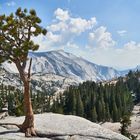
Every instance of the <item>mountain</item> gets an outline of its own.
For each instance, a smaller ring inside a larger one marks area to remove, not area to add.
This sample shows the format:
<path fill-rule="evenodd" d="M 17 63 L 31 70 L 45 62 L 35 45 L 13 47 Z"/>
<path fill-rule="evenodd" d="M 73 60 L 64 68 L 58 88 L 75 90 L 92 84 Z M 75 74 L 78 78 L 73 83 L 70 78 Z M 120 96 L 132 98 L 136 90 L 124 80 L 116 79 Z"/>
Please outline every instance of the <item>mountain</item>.
<path fill-rule="evenodd" d="M 41 74 L 37 73 L 39 74 L 33 74 L 32 77 L 31 83 L 32 91 L 35 93 L 39 92 L 38 91 L 42 92 L 42 91 L 47 94 L 47 93 L 51 94 L 55 93 L 57 94 L 59 92 L 63 92 L 68 86 L 72 85 L 76 85 L 80 82 L 76 80 L 71 78 L 57 75 L 53 74 Z M 17 88 L 21 90 L 24 90 L 22 89 L 23 85 L 20 79 L 18 74 L 16 73 L 12 73 L 5 70 L 4 68 L 0 67 L 0 84 L 2 83 L 3 85 L 7 85 L 7 86 L 9 85 Z"/>
<path fill-rule="evenodd" d="M 32 82 L 31 80 L 32 85 L 32 89 L 35 91 L 43 91 L 51 93 L 55 93 L 60 91 L 63 92 L 63 90 L 67 87 L 71 85 L 76 85 L 84 81 L 88 80 L 97 81 L 95 82 L 109 80 L 125 74 L 124 72 L 118 71 L 110 67 L 103 66 L 92 63 L 80 57 L 78 57 L 70 53 L 65 52 L 61 50 L 60 51 L 40 52 L 35 52 L 37 53 L 31 52 L 29 53 L 29 57 L 32 57 Z M 17 87 L 21 89 L 22 85 L 21 80 L 20 80 L 18 75 L 17 70 L 14 64 L 10 64 L 6 62 L 0 66 L 0 83 L 2 83 L 5 85 L 11 85 Z"/>
<path fill-rule="evenodd" d="M 57 51 L 43 52 L 29 53 L 30 58 L 31 56 L 33 60 L 32 67 L 32 73 L 49 74 L 53 74 L 65 77 L 67 77 L 75 79 L 79 81 L 83 81 L 87 80 L 98 81 L 108 80 L 113 78 L 115 77 L 122 76 L 124 73 L 120 71 L 118 71 L 110 67 L 103 66 L 92 63 L 80 57 L 78 57 L 70 53 L 65 52 L 61 50 Z M 4 63 L 3 66 L 7 71 L 12 72 L 16 72 L 16 68 L 15 67 L 8 64 L 9 63 Z"/>

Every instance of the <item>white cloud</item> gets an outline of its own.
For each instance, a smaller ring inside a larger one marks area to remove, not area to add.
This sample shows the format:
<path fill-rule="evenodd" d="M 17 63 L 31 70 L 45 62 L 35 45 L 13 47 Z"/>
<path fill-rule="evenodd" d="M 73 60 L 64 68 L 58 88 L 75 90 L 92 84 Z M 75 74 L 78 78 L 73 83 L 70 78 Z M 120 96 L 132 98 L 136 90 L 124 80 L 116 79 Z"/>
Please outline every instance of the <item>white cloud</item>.
<path fill-rule="evenodd" d="M 65 21 L 69 19 L 69 15 L 68 11 L 65 11 L 60 8 L 58 8 L 54 13 L 54 14 L 56 18 L 56 19 L 60 20 Z"/>
<path fill-rule="evenodd" d="M 49 49 L 50 47 L 49 46 L 49 42 L 45 40 L 47 39 L 46 36 L 40 35 L 37 37 L 31 39 L 36 43 L 39 44 L 40 48 L 39 46 L 39 51 L 45 51 Z"/>
<path fill-rule="evenodd" d="M 137 50 L 135 49 L 140 48 L 140 43 L 137 44 L 135 41 L 131 41 L 127 43 L 124 45 L 124 48 L 127 50 L 131 50 L 129 51 L 133 50 Z"/>
<path fill-rule="evenodd" d="M 113 47 L 115 44 L 115 42 L 112 38 L 111 32 L 110 34 L 107 30 L 106 32 L 106 27 L 102 26 L 98 28 L 93 32 L 90 32 L 89 35 L 89 46 L 94 47 L 106 48 Z"/>
<path fill-rule="evenodd" d="M 76 43 L 77 37 L 81 37 L 79 36 L 83 34 L 81 33 L 84 33 L 92 29 L 97 23 L 96 19 L 97 18 L 93 17 L 89 19 L 88 20 L 80 17 L 74 17 L 70 16 L 69 12 L 66 10 L 65 10 L 58 8 L 54 13 L 55 17 L 54 22 L 50 25 L 47 27 L 48 31 L 48 33 L 45 38 L 46 38 L 46 41 L 44 41 L 44 38 L 40 37 L 36 42 L 44 46 L 45 43 L 53 48 L 68 48 L 66 47 L 73 48 L 78 48 L 78 45 Z M 40 47 L 40 51 L 42 48 L 43 47 Z M 41 40 L 42 38 L 43 40 L 43 41 Z M 41 43 L 44 42 L 43 44 Z"/>
<path fill-rule="evenodd" d="M 79 47 L 79 46 L 73 43 L 68 42 L 67 45 L 67 47 L 74 49 L 78 49 Z"/>
<path fill-rule="evenodd" d="M 11 6 L 15 6 L 17 4 L 13 1 L 9 1 L 11 2 L 7 2 L 6 5 L 10 7 Z"/>
<path fill-rule="evenodd" d="M 54 34 L 52 32 L 48 32 L 47 37 L 47 39 L 51 41 L 52 42 L 57 42 L 55 43 L 61 42 L 62 39 L 60 35 Z"/>
<path fill-rule="evenodd" d="M 97 22 L 95 17 L 94 17 L 89 20 L 84 19 L 80 18 L 71 18 L 70 21 L 69 28 L 70 26 L 69 30 L 70 28 L 70 32 L 77 34 L 81 34 L 81 33 L 86 31 L 87 30 L 91 29 L 95 26 Z"/>
<path fill-rule="evenodd" d="M 49 31 L 53 32 L 62 31 L 67 31 L 68 29 L 68 25 L 64 22 L 58 22 L 60 23 L 53 24 L 48 27 Z"/>
<path fill-rule="evenodd" d="M 122 37 L 126 35 L 127 31 L 125 30 L 120 30 L 116 32 Z"/>
<path fill-rule="evenodd" d="M 117 42 L 112 38 L 112 34 L 108 31 L 106 27 L 102 26 L 99 27 L 97 24 L 96 18 L 94 17 L 87 19 L 80 17 L 73 17 L 73 16 L 69 14 L 69 11 L 58 8 L 54 13 L 55 17 L 53 20 L 52 24 L 47 27 L 49 33 L 45 36 L 40 36 L 36 39 L 33 40 L 40 45 L 40 47 L 39 51 L 54 50 L 63 49 L 63 50 L 71 52 L 77 55 L 77 56 L 81 56 L 95 63 L 103 65 L 110 66 L 120 69 L 125 68 L 130 68 L 134 67 L 139 64 L 140 64 L 140 43 L 137 43 L 133 41 L 128 42 L 121 47 L 121 46 L 117 47 Z M 126 30 L 122 30 L 117 32 L 121 35 L 126 34 Z M 80 38 L 82 40 L 77 40 Z M 82 42 L 84 39 L 84 43 Z M 80 44 L 81 42 L 81 45 L 77 45 Z"/>
<path fill-rule="evenodd" d="M 107 48 L 109 49 L 99 47 L 91 48 L 87 48 L 86 52 L 87 53 L 83 55 L 83 57 L 95 63 L 103 65 L 110 66 L 114 67 L 118 69 L 125 69 L 134 68 L 138 65 L 140 64 L 140 43 L 137 43 L 133 41 L 130 41 L 122 46 L 121 48 L 113 47 Z"/>
<path fill-rule="evenodd" d="M 48 27 L 49 31 L 54 32 L 58 31 L 63 32 L 67 32 L 72 33 L 78 35 L 79 35 L 83 32 L 85 32 L 85 31 L 93 28 L 97 23 L 96 18 L 94 17 L 90 18 L 92 19 L 87 20 L 80 17 L 75 18 L 70 16 L 68 11 L 66 10 L 64 10 L 59 8 L 54 12 L 55 14 L 55 18 L 59 20 L 55 23 L 49 26 Z"/>

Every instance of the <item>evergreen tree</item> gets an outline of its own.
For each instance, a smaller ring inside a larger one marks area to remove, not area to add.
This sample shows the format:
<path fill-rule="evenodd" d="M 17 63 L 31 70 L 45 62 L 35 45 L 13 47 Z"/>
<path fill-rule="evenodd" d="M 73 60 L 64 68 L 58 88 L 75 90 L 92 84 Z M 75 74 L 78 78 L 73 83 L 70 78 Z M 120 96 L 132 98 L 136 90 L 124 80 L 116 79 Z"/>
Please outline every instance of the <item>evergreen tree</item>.
<path fill-rule="evenodd" d="M 105 119 L 106 121 L 110 121 L 111 117 L 110 115 L 109 106 L 107 102 L 106 104 L 106 105 L 105 109 L 106 107 L 105 112 Z"/>
<path fill-rule="evenodd" d="M 113 104 L 112 117 L 113 121 L 115 122 L 119 121 L 118 115 L 118 111 L 115 101 Z"/>
<path fill-rule="evenodd" d="M 98 118 L 97 119 L 99 122 L 102 121 L 102 113 L 103 107 L 101 101 L 99 101 L 101 100 L 97 101 L 96 109 Z"/>
<path fill-rule="evenodd" d="M 97 118 L 98 118 L 97 114 L 96 109 L 94 106 L 93 109 L 91 111 L 91 121 L 93 122 L 97 122 Z"/>
<path fill-rule="evenodd" d="M 76 115 L 79 116 L 83 117 L 84 113 L 84 110 L 83 103 L 81 99 L 80 93 L 78 92 L 77 91 L 77 95 L 76 108 Z"/>
<path fill-rule="evenodd" d="M 15 104 L 14 97 L 15 99 L 14 94 L 9 94 L 8 99 L 7 97 L 8 105 L 8 111 L 9 115 L 14 115 L 15 113 Z"/>
<path fill-rule="evenodd" d="M 20 125 L 20 130 L 24 132 L 25 132 L 25 136 L 29 136 L 36 135 L 34 128 L 34 118 L 30 97 L 30 86 L 31 69 L 32 59 L 30 59 L 28 70 L 29 71 L 25 72 L 25 69 L 27 66 L 28 55 L 29 51 L 34 51 L 38 49 L 39 45 L 33 43 L 32 37 L 35 37 L 41 34 L 46 34 L 46 30 L 44 29 L 39 25 L 41 22 L 40 18 L 36 14 L 35 10 L 30 10 L 29 14 L 26 9 L 22 10 L 21 8 L 18 8 L 14 15 L 12 12 L 9 16 L 1 15 L 0 18 L 0 63 L 6 61 L 10 62 L 9 63 L 13 62 L 16 66 L 20 76 L 21 81 L 23 82 L 24 90 L 24 100 L 25 120 L 21 126 Z"/>
<path fill-rule="evenodd" d="M 75 92 L 71 93 L 72 94 L 71 107 L 71 111 L 73 115 L 76 115 L 76 94 L 75 96 L 76 92 L 75 94 L 76 90 Z"/>
<path fill-rule="evenodd" d="M 72 87 L 69 88 L 69 93 L 68 91 L 64 92 L 65 97 L 65 101 L 64 110 L 66 114 L 71 114 L 76 115 L 76 98 L 74 92 L 72 92 Z M 75 91 L 74 88 L 73 90 Z"/>
<path fill-rule="evenodd" d="M 126 115 L 124 116 L 123 116 L 120 122 L 121 124 L 121 128 L 118 130 L 122 133 L 121 134 L 127 137 L 131 140 L 136 140 L 137 138 L 138 137 L 132 134 L 128 131 L 128 128 L 131 124 L 130 116 Z"/>
<path fill-rule="evenodd" d="M 105 103 L 103 99 L 103 96 L 101 100 L 102 108 L 102 121 L 105 121 L 106 119 L 106 110 Z"/>

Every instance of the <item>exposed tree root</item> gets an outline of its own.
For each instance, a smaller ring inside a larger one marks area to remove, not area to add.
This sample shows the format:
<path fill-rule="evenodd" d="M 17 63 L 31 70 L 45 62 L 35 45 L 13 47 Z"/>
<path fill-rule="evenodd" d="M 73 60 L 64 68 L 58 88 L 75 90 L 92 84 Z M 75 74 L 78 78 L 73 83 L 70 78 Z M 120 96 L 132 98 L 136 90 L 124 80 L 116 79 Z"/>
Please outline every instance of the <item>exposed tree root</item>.
<path fill-rule="evenodd" d="M 12 125 L 17 126 L 20 130 L 21 126 L 20 124 L 12 123 L 0 123 L 0 126 L 8 125 Z"/>
<path fill-rule="evenodd" d="M 23 124 L 9 123 L 0 123 L 0 126 L 13 125 L 19 128 L 21 132 L 25 133 L 25 136 L 28 137 L 37 136 L 36 132 L 33 126 L 29 127 L 25 127 L 25 126 L 24 122 Z"/>
<path fill-rule="evenodd" d="M 36 133 L 34 126 L 34 116 L 32 115 L 28 115 L 30 116 L 26 116 L 24 121 L 22 125 L 20 126 L 20 130 L 25 133 L 25 135 L 26 137 L 37 136 Z"/>
<path fill-rule="evenodd" d="M 56 138 L 58 140 L 60 139 L 57 137 L 70 136 L 71 137 L 75 135 L 79 136 L 88 137 L 93 137 L 93 135 L 89 135 L 77 134 L 61 134 L 57 133 L 59 134 L 55 133 L 50 133 L 46 134 L 35 131 L 34 127 L 26 128 L 26 130 L 24 126 L 23 128 L 24 123 L 20 125 L 21 124 L 11 123 L 0 123 L 0 126 L 8 125 L 12 125 L 16 126 L 21 130 L 19 131 L 24 132 L 26 137 L 32 137 L 33 136 L 45 138 L 50 138 L 55 139 Z M 99 138 L 103 139 L 108 140 L 108 138 L 105 138 L 101 136 L 94 136 L 94 138 Z"/>
<path fill-rule="evenodd" d="M 25 128 L 21 126 L 20 131 L 25 133 L 25 136 L 28 137 L 37 136 L 36 132 L 34 128 L 35 127 L 31 127 Z"/>

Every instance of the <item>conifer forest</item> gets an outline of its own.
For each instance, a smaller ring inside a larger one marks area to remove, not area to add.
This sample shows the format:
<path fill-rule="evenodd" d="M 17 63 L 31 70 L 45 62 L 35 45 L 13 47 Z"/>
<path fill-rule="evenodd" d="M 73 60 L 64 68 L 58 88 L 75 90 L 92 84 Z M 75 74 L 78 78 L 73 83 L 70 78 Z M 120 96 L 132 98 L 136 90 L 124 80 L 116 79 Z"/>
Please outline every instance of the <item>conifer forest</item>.
<path fill-rule="evenodd" d="M 134 72 L 130 71 L 125 77 L 122 77 L 118 78 L 117 83 L 113 84 L 109 83 L 100 83 L 102 82 L 97 83 L 90 81 L 89 81 L 82 83 L 77 86 L 71 86 L 67 88 L 68 89 L 63 92 L 65 93 L 59 93 L 56 97 L 52 94 L 42 92 L 38 91 L 36 94 L 31 92 L 31 98 L 33 106 L 33 109 L 35 113 L 51 112 L 65 114 L 80 116 L 88 119 L 94 122 L 106 122 L 104 121 L 118 122 L 125 115 L 131 115 L 131 112 L 133 108 L 134 104 L 140 102 L 140 81 L 139 83 L 140 72 Z M 10 115 L 18 116 L 22 116 L 23 114 L 23 94 L 21 94 L 22 91 L 11 86 L 6 86 L 2 84 L 0 86 L 0 110 L 2 110 L 2 108 L 5 104 L 7 101 L 8 105 L 8 111 Z"/>

